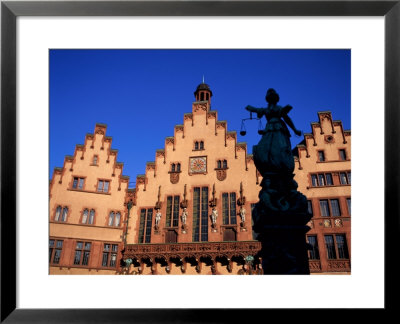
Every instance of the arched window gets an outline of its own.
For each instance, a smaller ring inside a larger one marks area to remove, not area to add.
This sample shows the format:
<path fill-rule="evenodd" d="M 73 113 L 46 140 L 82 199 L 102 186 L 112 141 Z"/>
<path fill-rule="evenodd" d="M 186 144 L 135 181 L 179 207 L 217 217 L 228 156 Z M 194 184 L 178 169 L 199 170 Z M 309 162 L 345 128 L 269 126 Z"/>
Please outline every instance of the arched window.
<path fill-rule="evenodd" d="M 175 172 L 175 164 L 172 164 L 172 166 L 171 171 L 174 172 Z"/>
<path fill-rule="evenodd" d="M 62 206 L 58 206 L 56 209 L 56 211 L 54 219 L 55 221 L 59 221 L 62 208 L 60 207 Z"/>
<path fill-rule="evenodd" d="M 224 160 L 223 163 L 223 168 L 227 168 L 227 160 Z"/>
<path fill-rule="evenodd" d="M 110 212 L 108 224 L 108 226 L 113 226 L 114 220 L 114 212 Z"/>
<path fill-rule="evenodd" d="M 82 219 L 82 223 L 85 224 L 86 224 L 88 217 L 89 212 L 88 209 L 85 209 L 83 212 Z"/>
<path fill-rule="evenodd" d="M 217 168 L 221 169 L 222 168 L 221 161 L 222 160 L 218 160 L 217 163 Z"/>
<path fill-rule="evenodd" d="M 196 140 L 195 145 L 195 150 L 198 150 L 199 148 L 199 144 Z"/>
<path fill-rule="evenodd" d="M 200 143 L 200 150 L 203 150 L 204 148 L 204 143 L 202 140 Z"/>
<path fill-rule="evenodd" d="M 94 209 L 91 209 L 89 218 L 89 222 L 87 223 L 92 224 L 93 224 L 94 221 L 95 211 Z"/>
<path fill-rule="evenodd" d="M 206 100 L 209 100 L 209 94 L 207 92 L 206 96 Z"/>
<path fill-rule="evenodd" d="M 97 165 L 98 161 L 98 156 L 96 155 L 94 155 L 93 160 L 93 165 Z"/>
<path fill-rule="evenodd" d="M 115 216 L 115 222 L 114 226 L 120 226 L 120 216 L 121 216 L 119 212 L 117 212 Z"/>
<path fill-rule="evenodd" d="M 203 91 L 200 95 L 200 101 L 204 101 L 204 94 Z"/>
<path fill-rule="evenodd" d="M 63 209 L 61 221 L 65 222 L 67 218 L 68 213 L 68 209 L 69 208 L 65 207 Z"/>
<path fill-rule="evenodd" d="M 179 162 L 177 165 L 177 170 L 179 173 L 181 169 L 181 165 Z"/>

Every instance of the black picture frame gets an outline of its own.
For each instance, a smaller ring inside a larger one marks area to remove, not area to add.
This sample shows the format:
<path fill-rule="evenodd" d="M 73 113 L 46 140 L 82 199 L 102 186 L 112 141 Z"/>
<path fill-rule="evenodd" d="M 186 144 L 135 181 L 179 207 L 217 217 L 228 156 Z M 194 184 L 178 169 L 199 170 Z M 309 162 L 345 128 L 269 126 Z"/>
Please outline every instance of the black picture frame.
<path fill-rule="evenodd" d="M 123 323 L 132 322 L 137 323 L 160 322 L 170 323 L 237 322 L 243 313 L 244 309 L 217 309 L 212 311 L 200 309 L 107 309 L 16 309 L 16 302 L 16 188 L 16 126 L 16 43 L 17 39 L 16 20 L 18 16 L 383 16 L 385 20 L 385 176 L 384 182 L 385 194 L 385 311 L 393 310 L 397 305 L 394 297 L 399 280 L 393 263 L 398 253 L 394 239 L 398 237 L 400 225 L 399 216 L 400 195 L 398 187 L 400 178 L 399 169 L 399 157 L 400 153 L 398 128 L 400 120 L 400 0 L 388 1 L 359 1 L 355 0 L 343 1 L 284 1 L 263 0 L 259 1 L 122 1 L 1 1 L 1 243 L 1 322 L 10 323 Z M 263 318 L 265 310 L 253 309 L 250 318 Z M 121 298 L 125 298 L 126 292 L 120 287 Z"/>

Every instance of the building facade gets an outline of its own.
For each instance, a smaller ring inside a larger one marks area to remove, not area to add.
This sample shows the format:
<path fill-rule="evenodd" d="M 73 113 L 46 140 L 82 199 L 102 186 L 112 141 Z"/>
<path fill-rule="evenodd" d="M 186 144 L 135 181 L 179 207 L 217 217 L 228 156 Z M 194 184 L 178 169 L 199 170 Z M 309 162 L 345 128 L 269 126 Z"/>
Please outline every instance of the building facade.
<path fill-rule="evenodd" d="M 128 188 L 129 178 L 122 175 L 122 163 L 117 162 L 117 151 L 111 148 L 111 138 L 106 136 L 106 125 L 96 124 L 94 134 L 86 134 L 85 145 L 78 145 L 73 156 L 66 156 L 63 168 L 55 168 L 50 186 L 50 274 L 79 274 L 262 274 L 261 261 L 257 254 L 261 247 L 252 229 L 251 210 L 258 200 L 261 178 L 255 167 L 252 155 L 248 154 L 246 143 L 237 142 L 237 132 L 228 130 L 227 121 L 218 120 L 218 112 L 211 109 L 212 90 L 204 82 L 197 87 L 191 112 L 183 115 L 183 123 L 174 126 L 174 136 L 165 138 L 165 147 L 155 151 L 155 160 L 147 163 L 145 175 L 136 175 L 136 188 Z M 296 163 L 295 176 L 299 189 L 309 200 L 309 209 L 313 214 L 307 238 L 310 245 L 310 269 L 312 273 L 350 273 L 350 157 L 350 131 L 344 131 L 340 121 L 333 121 L 330 112 L 320 112 L 318 123 L 312 123 L 312 133 L 304 134 L 304 140 L 294 150 Z"/>

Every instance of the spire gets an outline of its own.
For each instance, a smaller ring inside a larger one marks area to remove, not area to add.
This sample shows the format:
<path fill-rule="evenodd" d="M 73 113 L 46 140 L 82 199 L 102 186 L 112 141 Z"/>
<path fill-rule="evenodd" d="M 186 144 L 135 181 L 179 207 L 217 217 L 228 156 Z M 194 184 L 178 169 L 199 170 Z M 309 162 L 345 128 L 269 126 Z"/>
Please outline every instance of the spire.
<path fill-rule="evenodd" d="M 204 80 L 204 75 L 203 73 L 203 78 L 202 83 L 204 84 L 205 83 Z"/>

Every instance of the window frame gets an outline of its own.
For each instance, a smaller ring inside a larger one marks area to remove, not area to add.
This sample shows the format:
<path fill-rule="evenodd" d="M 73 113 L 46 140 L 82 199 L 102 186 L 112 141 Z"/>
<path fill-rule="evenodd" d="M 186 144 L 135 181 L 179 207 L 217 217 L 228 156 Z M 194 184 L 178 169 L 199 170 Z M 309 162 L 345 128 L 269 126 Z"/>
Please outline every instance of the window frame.
<path fill-rule="evenodd" d="M 138 220 L 139 224 L 138 229 L 138 244 L 146 244 L 151 243 L 152 234 L 153 220 L 155 217 L 155 209 L 152 207 L 143 207 L 139 209 L 138 210 Z M 149 211 L 151 211 L 151 215 L 149 219 Z M 144 215 L 142 215 L 143 210 L 144 211 L 145 211 Z"/>
<path fill-rule="evenodd" d="M 94 208 L 84 207 L 81 212 L 80 222 L 79 223 L 83 225 L 94 225 L 95 223 L 96 215 L 96 211 Z M 84 220 L 84 215 L 85 211 L 88 211 L 87 217 L 85 223 Z M 92 211 L 94 212 L 93 217 L 93 219 L 91 223 L 90 221 L 91 215 Z"/>
<path fill-rule="evenodd" d="M 71 189 L 73 190 L 77 190 L 81 191 L 85 190 L 86 184 L 86 177 L 84 176 L 72 176 Z M 75 181 L 75 179 L 77 179 L 76 187 L 75 185 L 74 187 Z M 80 188 L 80 183 L 82 180 L 82 185 Z"/>
<path fill-rule="evenodd" d="M 93 244 L 92 242 L 83 240 L 75 240 L 74 252 L 72 256 L 72 266 L 75 267 L 89 267 L 90 265 L 91 255 Z M 76 264 L 75 262 L 78 250 L 80 252 L 81 252 L 79 259 L 79 264 Z M 87 260 L 87 264 L 83 264 L 83 263 L 86 251 L 88 253 Z M 77 247 L 78 243 L 82 243 L 82 248 L 78 249 L 80 248 Z M 90 248 L 88 251 L 86 248 L 86 244 L 90 244 Z"/>
<path fill-rule="evenodd" d="M 64 239 L 50 238 L 49 239 L 49 265 L 59 266 L 60 264 L 61 259 L 63 255 Z M 58 258 L 58 262 L 55 263 L 54 261 L 55 253 L 56 251 L 60 251 L 59 257 Z M 61 242 L 61 248 L 57 247 L 57 243 L 60 242 Z M 53 241 L 54 243 L 52 247 L 50 245 L 50 241 Z"/>
<path fill-rule="evenodd" d="M 341 205 L 341 201 L 340 197 L 332 197 L 328 198 L 320 198 L 318 199 L 319 203 L 319 207 L 320 217 L 324 218 L 331 217 L 342 217 L 343 215 L 343 210 Z M 325 216 L 323 216 L 323 215 L 321 207 L 321 201 L 327 201 L 329 215 Z M 333 200 L 337 200 L 338 201 L 339 215 L 333 215 L 333 210 L 331 201 Z"/>
<path fill-rule="evenodd" d="M 120 228 L 123 221 L 122 218 L 122 212 L 118 210 L 109 210 L 108 213 L 107 221 L 106 222 L 106 226 L 109 227 Z M 116 219 L 117 219 L 116 215 L 119 214 L 119 222 L 117 226 L 116 224 Z M 110 218 L 112 213 L 113 215 L 113 216 L 111 224 L 110 223 Z"/>
<path fill-rule="evenodd" d="M 111 184 L 111 180 L 107 179 L 98 179 L 96 187 L 96 192 L 99 193 L 106 193 L 104 194 L 110 193 Z M 99 186 L 100 182 L 103 182 L 102 189 L 103 190 L 99 190 Z M 104 188 L 106 183 L 108 183 L 107 190 L 108 191 L 104 191 Z"/>
<path fill-rule="evenodd" d="M 339 151 L 339 161 L 345 161 L 349 160 L 347 158 L 347 153 L 345 148 L 339 148 L 338 153 Z M 344 160 L 342 157 L 341 151 L 342 152 L 344 153 Z"/>
<path fill-rule="evenodd" d="M 310 181 L 311 187 L 315 188 L 322 187 L 328 187 L 335 186 L 333 179 L 333 172 L 321 172 L 317 173 L 310 173 Z M 320 183 L 320 176 L 324 176 L 323 177 L 324 184 L 322 186 Z M 328 184 L 327 177 L 328 179 L 327 175 L 330 175 L 331 183 L 332 184 Z M 316 185 L 314 185 L 314 183 L 313 179 L 316 179 Z"/>
<path fill-rule="evenodd" d="M 318 236 L 317 234 L 313 234 L 311 235 L 306 235 L 307 239 L 307 243 L 311 245 L 313 248 L 312 250 L 308 250 L 308 256 L 309 260 L 317 261 L 321 259 L 320 256 L 320 254 L 318 242 Z M 313 245 L 311 244 L 309 239 L 310 237 L 314 237 L 315 239 L 315 245 Z M 312 254 L 315 254 L 315 258 L 312 258 Z"/>
<path fill-rule="evenodd" d="M 237 196 L 238 196 L 236 192 L 222 192 L 221 194 L 222 214 L 222 225 L 237 225 L 237 206 L 236 202 L 237 200 Z M 228 195 L 227 204 L 227 209 L 228 213 L 227 218 L 228 216 L 228 221 L 226 224 L 226 216 L 224 213 L 225 209 L 224 202 L 224 195 Z M 232 211 L 232 207 L 233 203 L 235 207 L 234 211 Z M 235 197 L 232 201 L 232 194 L 234 193 Z"/>
<path fill-rule="evenodd" d="M 105 242 L 101 242 L 103 243 L 102 248 L 102 250 L 100 262 L 100 267 L 103 268 L 108 269 L 112 269 L 117 268 L 118 264 L 118 258 L 119 248 L 119 244 L 114 242 L 115 243 Z M 116 257 L 115 259 L 115 263 L 114 265 L 110 265 L 110 264 L 112 260 L 112 256 L 114 253 Z M 104 264 L 104 255 L 107 254 L 107 261 L 105 266 Z M 107 251 L 106 252 L 105 247 L 107 244 L 110 245 L 110 249 Z M 117 247 L 116 251 L 113 250 L 114 245 L 115 246 Z"/>
<path fill-rule="evenodd" d="M 325 162 L 326 160 L 326 158 L 324 150 L 318 150 L 317 153 L 317 158 L 318 162 Z M 321 152 L 322 154 L 323 160 L 321 160 L 320 155 Z"/>
<path fill-rule="evenodd" d="M 96 154 L 94 154 L 92 160 L 92 164 L 90 165 L 95 166 L 99 166 L 99 156 Z"/>
<path fill-rule="evenodd" d="M 340 185 L 351 185 L 351 170 L 346 170 L 348 171 L 338 171 L 339 175 L 339 181 Z M 342 183 L 342 174 L 344 174 L 345 175 L 346 183 Z"/>
<path fill-rule="evenodd" d="M 56 204 L 56 206 L 53 218 L 52 220 L 55 222 L 66 223 L 70 212 L 70 210 L 69 206 L 58 204 Z M 62 208 L 60 210 L 59 218 L 57 219 L 56 220 L 57 214 L 57 210 L 58 208 Z M 66 215 L 64 220 L 64 212 L 65 208 L 67 210 Z"/>
<path fill-rule="evenodd" d="M 344 233 L 332 233 L 328 234 L 324 234 L 324 240 L 326 251 L 326 256 L 328 261 L 333 260 L 350 260 L 350 255 L 347 240 L 347 235 Z M 329 253 L 326 241 L 326 236 L 330 236 L 333 237 L 333 244 L 335 256 L 335 258 L 329 258 Z M 339 247 L 337 241 L 337 236 L 342 236 L 344 239 L 343 244 L 344 242 L 344 254 L 348 257 L 343 258 L 339 257 L 341 253 L 339 251 Z"/>

